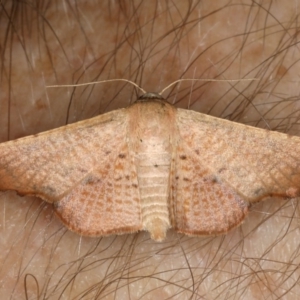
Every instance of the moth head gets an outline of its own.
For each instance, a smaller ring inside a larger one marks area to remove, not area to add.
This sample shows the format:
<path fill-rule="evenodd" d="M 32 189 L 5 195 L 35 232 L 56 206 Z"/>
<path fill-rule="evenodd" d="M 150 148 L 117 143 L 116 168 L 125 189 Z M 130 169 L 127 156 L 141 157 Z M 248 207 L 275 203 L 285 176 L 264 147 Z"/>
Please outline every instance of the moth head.
<path fill-rule="evenodd" d="M 160 100 L 165 100 L 165 99 L 161 94 L 154 92 L 148 92 L 146 93 L 145 93 L 139 97 L 137 101 L 145 101 L 157 99 Z"/>

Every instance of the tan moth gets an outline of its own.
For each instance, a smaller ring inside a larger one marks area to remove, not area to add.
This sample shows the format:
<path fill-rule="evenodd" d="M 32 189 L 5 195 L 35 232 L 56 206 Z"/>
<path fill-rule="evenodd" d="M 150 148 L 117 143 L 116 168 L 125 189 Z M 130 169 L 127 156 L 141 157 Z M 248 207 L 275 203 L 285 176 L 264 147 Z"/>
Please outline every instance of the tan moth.
<path fill-rule="evenodd" d="M 256 128 L 213 117 L 189 110 L 179 109 L 167 103 L 159 94 L 147 93 L 128 108 L 113 111 L 88 120 L 83 121 L 39 134 L 0 144 L 0 191 L 14 190 L 21 195 L 34 195 L 54 204 L 54 210 L 68 228 L 80 234 L 90 236 L 100 236 L 112 234 L 122 234 L 145 230 L 149 231 L 152 239 L 158 241 L 164 240 L 168 229 L 172 228 L 179 232 L 191 235 L 221 234 L 240 224 L 245 217 L 251 204 L 272 196 L 291 198 L 300 196 L 300 138 Z"/>

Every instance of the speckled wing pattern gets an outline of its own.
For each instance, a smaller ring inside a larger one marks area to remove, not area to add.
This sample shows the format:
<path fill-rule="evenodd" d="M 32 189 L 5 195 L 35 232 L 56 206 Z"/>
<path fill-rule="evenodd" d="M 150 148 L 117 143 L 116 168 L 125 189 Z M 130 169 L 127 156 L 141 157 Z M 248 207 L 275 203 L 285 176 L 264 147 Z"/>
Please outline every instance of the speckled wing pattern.
<path fill-rule="evenodd" d="M 83 235 L 98 236 L 113 234 L 131 233 L 142 229 L 141 208 L 136 169 L 133 157 L 130 154 L 127 144 L 122 143 L 122 148 L 117 150 L 118 156 L 110 156 L 110 160 L 104 164 L 96 165 L 92 172 L 82 181 L 65 197 L 61 201 L 55 202 L 54 206 L 58 215 L 68 228 Z M 116 141 L 123 141 L 117 137 Z"/>
<path fill-rule="evenodd" d="M 118 110 L 97 117 L 33 136 L 28 137 L 5 143 L 0 145 L 0 190 L 15 190 L 22 195 L 35 195 L 49 202 L 54 203 L 55 210 L 65 224 L 72 230 L 85 235 L 103 235 L 111 233 L 124 233 L 136 231 L 142 228 L 140 212 L 140 201 L 134 159 L 128 150 L 127 133 L 128 118 L 125 110 Z"/>
<path fill-rule="evenodd" d="M 269 196 L 277 196 L 289 198 L 298 197 L 300 193 L 300 138 L 255 128 L 205 115 L 196 112 L 178 109 L 176 119 L 179 134 L 175 151 L 173 155 L 175 163 L 172 165 L 170 182 L 171 186 L 170 206 L 173 227 L 180 232 L 192 235 L 218 234 L 225 233 L 233 227 L 238 226 L 245 216 L 250 204 L 261 200 Z"/>

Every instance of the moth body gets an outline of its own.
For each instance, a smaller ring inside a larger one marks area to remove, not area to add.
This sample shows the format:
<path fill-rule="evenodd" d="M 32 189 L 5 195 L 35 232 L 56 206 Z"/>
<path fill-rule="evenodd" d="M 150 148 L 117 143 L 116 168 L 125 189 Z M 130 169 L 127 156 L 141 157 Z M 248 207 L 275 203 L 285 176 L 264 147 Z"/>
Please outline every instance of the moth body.
<path fill-rule="evenodd" d="M 170 105 L 165 102 L 156 100 L 149 102 L 138 102 L 128 108 L 129 112 L 129 131 L 133 138 L 130 142 L 129 146 L 134 154 L 137 171 L 137 176 L 139 184 L 139 188 L 141 205 L 141 217 L 144 230 L 148 230 L 153 240 L 161 241 L 165 238 L 167 230 L 171 227 L 169 205 L 169 188 L 172 150 L 175 136 L 174 127 L 170 125 L 174 120 L 175 109 Z"/>

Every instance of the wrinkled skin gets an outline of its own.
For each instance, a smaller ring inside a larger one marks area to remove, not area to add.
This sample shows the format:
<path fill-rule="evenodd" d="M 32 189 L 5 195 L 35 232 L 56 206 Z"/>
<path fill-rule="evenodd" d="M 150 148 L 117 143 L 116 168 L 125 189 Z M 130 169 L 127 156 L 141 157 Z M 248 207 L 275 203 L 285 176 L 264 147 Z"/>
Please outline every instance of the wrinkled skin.
<path fill-rule="evenodd" d="M 0 135 L 1 142 L 54 128 L 128 105 L 136 100 L 137 92 L 132 86 L 117 82 L 81 88 L 61 88 L 45 89 L 46 85 L 80 83 L 106 79 L 125 78 L 132 80 L 148 91 L 158 91 L 179 78 L 216 78 L 221 79 L 258 78 L 258 81 L 226 82 L 185 82 L 166 91 L 165 95 L 170 103 L 250 125 L 299 135 L 298 113 L 298 75 L 300 52 L 297 43 L 297 1 L 264 1 L 263 8 L 251 1 L 207 1 L 196 2 L 178 1 L 173 2 L 139 1 L 71 3 L 59 1 L 35 4 L 8 1 L 1 3 L 0 34 L 1 38 Z M 153 242 L 146 233 L 100 238 L 81 237 L 67 230 L 53 214 L 52 206 L 34 197 L 20 197 L 12 192 L 0 193 L 0 287 L 3 299 L 25 299 L 25 293 L 34 300 L 38 293 L 41 299 L 111 299 L 115 298 L 132 299 L 214 299 L 295 298 L 299 293 L 299 230 L 298 220 L 299 210 L 297 200 L 272 199 L 251 207 L 252 211 L 241 226 L 224 236 L 212 237 L 188 237 L 169 231 L 164 243 Z"/>

